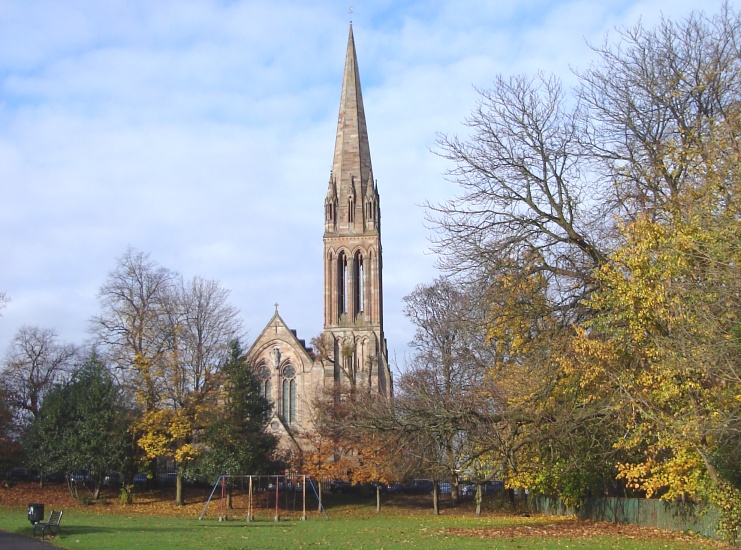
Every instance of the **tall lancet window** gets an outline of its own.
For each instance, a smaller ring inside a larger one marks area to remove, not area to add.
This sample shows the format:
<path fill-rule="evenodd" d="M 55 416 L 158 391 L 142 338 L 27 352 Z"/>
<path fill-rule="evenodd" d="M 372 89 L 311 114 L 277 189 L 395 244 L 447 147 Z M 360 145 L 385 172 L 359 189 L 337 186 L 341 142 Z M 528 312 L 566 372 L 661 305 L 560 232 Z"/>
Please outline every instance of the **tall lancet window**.
<path fill-rule="evenodd" d="M 369 199 L 366 203 L 366 218 L 369 222 L 373 223 L 375 220 L 375 204 L 373 200 Z"/>
<path fill-rule="evenodd" d="M 261 383 L 263 396 L 267 401 L 272 403 L 271 381 L 270 378 L 271 374 L 270 370 L 264 362 L 259 366 L 258 373 Z"/>
<path fill-rule="evenodd" d="M 348 312 L 348 283 L 347 262 L 347 258 L 344 252 L 340 252 L 338 256 L 337 267 L 338 301 L 338 315 L 340 316 Z"/>
<path fill-rule="evenodd" d="M 290 424 L 293 424 L 296 420 L 296 391 L 295 368 L 289 364 L 283 369 L 283 382 L 282 409 L 284 420 Z"/>
<path fill-rule="evenodd" d="M 354 279 L 355 283 L 354 294 L 354 311 L 358 314 L 363 313 L 364 309 L 364 292 L 365 288 L 364 273 L 363 257 L 360 251 L 355 253 L 354 272 Z"/>

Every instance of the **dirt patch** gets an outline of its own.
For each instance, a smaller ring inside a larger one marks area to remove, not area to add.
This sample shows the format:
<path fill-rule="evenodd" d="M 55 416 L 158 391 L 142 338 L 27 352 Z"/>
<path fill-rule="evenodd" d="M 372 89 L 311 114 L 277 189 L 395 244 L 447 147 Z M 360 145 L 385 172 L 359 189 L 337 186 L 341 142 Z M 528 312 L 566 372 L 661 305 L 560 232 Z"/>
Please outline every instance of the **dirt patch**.
<path fill-rule="evenodd" d="M 444 532 L 460 536 L 487 539 L 550 538 L 581 539 L 603 537 L 607 536 L 638 540 L 670 540 L 683 541 L 708 548 L 732 548 L 731 546 L 692 535 L 632 525 L 578 520 L 574 518 L 549 518 L 537 517 L 524 519 L 522 525 L 499 527 L 469 528 L 449 528 Z"/>

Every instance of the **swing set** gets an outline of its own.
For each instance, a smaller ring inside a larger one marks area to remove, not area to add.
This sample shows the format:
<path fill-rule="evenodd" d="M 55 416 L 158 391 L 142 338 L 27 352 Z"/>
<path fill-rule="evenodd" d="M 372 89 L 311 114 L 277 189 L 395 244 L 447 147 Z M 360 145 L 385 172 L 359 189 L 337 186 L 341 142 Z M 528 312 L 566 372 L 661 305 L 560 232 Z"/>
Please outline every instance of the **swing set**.
<path fill-rule="evenodd" d="M 304 522 L 307 517 L 307 499 L 323 513 L 326 519 L 329 519 L 320 497 L 319 489 L 308 475 L 291 474 L 283 475 L 225 475 L 218 478 L 198 519 L 201 520 L 205 516 L 214 497 L 220 488 L 219 509 L 218 521 L 226 521 L 243 517 L 246 523 L 269 520 L 276 521 L 299 519 Z"/>

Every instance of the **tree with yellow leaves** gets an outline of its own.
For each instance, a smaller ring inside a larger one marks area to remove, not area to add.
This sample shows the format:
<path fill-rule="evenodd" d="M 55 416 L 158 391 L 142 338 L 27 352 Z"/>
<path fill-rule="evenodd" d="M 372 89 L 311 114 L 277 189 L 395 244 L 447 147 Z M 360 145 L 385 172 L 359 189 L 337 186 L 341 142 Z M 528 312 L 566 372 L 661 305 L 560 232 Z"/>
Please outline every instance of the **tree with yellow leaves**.
<path fill-rule="evenodd" d="M 498 353 L 488 372 L 502 412 L 493 441 L 479 443 L 507 466 L 512 482 L 571 497 L 576 501 L 603 485 L 605 490 L 636 490 L 666 498 L 700 498 L 715 500 L 725 512 L 727 526 L 739 521 L 739 459 L 741 455 L 738 352 L 739 340 L 739 204 L 741 117 L 741 17 L 726 3 L 715 17 L 696 12 L 678 22 L 665 19 L 654 29 L 640 25 L 618 30 L 619 43 L 593 47 L 597 60 L 578 74 L 574 97 L 568 98 L 557 78 L 542 74 L 497 78 L 467 121 L 471 134 L 464 139 L 441 135 L 440 154 L 455 165 L 448 173 L 461 189 L 460 196 L 430 208 L 443 268 L 489 287 L 481 295 L 491 306 L 488 334 Z M 607 483 L 615 475 L 620 486 Z"/>
<path fill-rule="evenodd" d="M 626 241 L 599 274 L 603 289 L 590 303 L 601 312 L 579 335 L 578 343 L 587 359 L 620 393 L 625 434 L 614 445 L 632 452 L 634 459 L 619 464 L 620 475 L 631 487 L 669 500 L 680 499 L 709 500 L 727 508 L 726 521 L 734 530 L 739 524 L 738 507 L 741 503 L 741 478 L 737 467 L 741 456 L 741 363 L 738 354 L 741 344 L 741 276 L 737 267 L 741 261 L 741 227 L 737 220 L 738 210 L 724 212 L 710 184 L 701 194 L 675 211 L 672 218 L 656 222 L 643 215 L 624 227 Z"/>
<path fill-rule="evenodd" d="M 142 412 L 141 420 L 135 428 L 137 447 L 142 450 L 141 462 L 149 462 L 150 475 L 154 474 L 155 460 L 172 459 L 177 463 L 176 503 L 183 504 L 183 475 L 188 464 L 198 452 L 194 439 L 196 433 L 202 430 L 216 408 L 220 380 L 219 371 L 227 357 L 229 342 L 240 335 L 240 324 L 236 309 L 227 303 L 228 293 L 218 282 L 196 277 L 185 283 L 178 274 L 157 265 L 145 254 L 129 249 L 120 259 L 100 291 L 102 313 L 93 319 L 92 327 L 101 348 L 120 374 L 124 384 Z"/>

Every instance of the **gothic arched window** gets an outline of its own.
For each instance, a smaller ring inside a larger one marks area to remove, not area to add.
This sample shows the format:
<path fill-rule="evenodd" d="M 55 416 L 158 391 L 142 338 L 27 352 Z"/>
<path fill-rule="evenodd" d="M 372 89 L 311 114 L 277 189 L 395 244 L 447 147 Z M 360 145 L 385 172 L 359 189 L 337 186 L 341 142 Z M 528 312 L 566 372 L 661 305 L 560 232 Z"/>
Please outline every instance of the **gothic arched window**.
<path fill-rule="evenodd" d="M 359 250 L 355 255 L 354 270 L 353 277 L 355 284 L 355 288 L 353 289 L 354 299 L 354 310 L 356 314 L 363 313 L 364 309 L 364 302 L 365 298 L 364 293 L 365 288 L 364 279 L 364 273 L 363 256 Z"/>
<path fill-rule="evenodd" d="M 296 382 L 295 377 L 296 373 L 295 368 L 289 364 L 283 368 L 282 397 L 282 409 L 284 420 L 290 424 L 294 423 L 296 419 Z"/>
<path fill-rule="evenodd" d="M 339 252 L 337 264 L 338 304 L 338 315 L 340 316 L 348 311 L 348 287 L 347 258 L 344 252 Z"/>
<path fill-rule="evenodd" d="M 270 402 L 272 401 L 271 388 L 271 383 L 270 378 L 271 374 L 270 370 L 266 364 L 263 361 L 258 368 L 258 376 L 261 382 L 263 397 Z"/>

